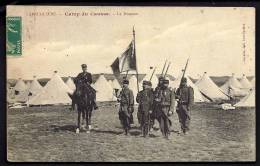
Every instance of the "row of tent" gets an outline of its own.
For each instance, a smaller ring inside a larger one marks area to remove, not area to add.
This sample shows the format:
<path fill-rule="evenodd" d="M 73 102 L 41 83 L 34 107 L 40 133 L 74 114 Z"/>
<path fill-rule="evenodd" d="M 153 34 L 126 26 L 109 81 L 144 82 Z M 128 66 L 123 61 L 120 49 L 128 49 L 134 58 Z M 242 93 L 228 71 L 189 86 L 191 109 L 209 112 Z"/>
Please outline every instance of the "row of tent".
<path fill-rule="evenodd" d="M 66 83 L 60 77 L 56 71 L 52 77 L 43 88 L 34 76 L 32 83 L 25 84 L 23 80 L 19 79 L 13 89 L 8 88 L 8 93 L 7 98 L 8 102 L 26 102 L 27 105 L 42 105 L 65 104 L 71 104 L 71 99 L 68 94 L 72 94 L 75 89 L 75 85 L 72 79 L 69 77 Z M 194 83 L 187 76 L 187 84 L 194 89 L 194 96 L 195 102 L 207 102 L 223 100 L 229 100 L 231 96 L 238 96 L 243 97 L 239 103 L 237 103 L 237 106 L 255 106 L 254 100 L 255 96 L 254 88 L 255 84 L 254 78 L 250 83 L 244 74 L 242 78 L 239 82 L 233 74 L 224 85 L 220 87 L 217 86 L 205 72 L 203 76 Z M 102 73 L 93 86 L 97 92 L 97 101 L 112 101 L 116 100 L 115 93 L 114 89 L 120 89 L 121 87 L 117 79 L 107 81 L 107 80 Z M 133 90 L 134 96 L 136 96 L 138 91 L 137 86 L 137 79 L 135 75 L 132 75 L 129 80 L 129 88 Z M 174 88 L 176 89 L 179 85 L 181 80 L 182 72 L 176 79 L 172 81 L 170 79 L 170 87 Z M 151 81 L 154 89 L 156 87 L 158 80 L 156 77 L 152 77 Z M 148 74 L 142 80 L 149 80 L 150 78 Z M 141 84 L 138 84 L 139 88 L 141 88 Z M 243 105 L 244 102 L 248 105 Z"/>

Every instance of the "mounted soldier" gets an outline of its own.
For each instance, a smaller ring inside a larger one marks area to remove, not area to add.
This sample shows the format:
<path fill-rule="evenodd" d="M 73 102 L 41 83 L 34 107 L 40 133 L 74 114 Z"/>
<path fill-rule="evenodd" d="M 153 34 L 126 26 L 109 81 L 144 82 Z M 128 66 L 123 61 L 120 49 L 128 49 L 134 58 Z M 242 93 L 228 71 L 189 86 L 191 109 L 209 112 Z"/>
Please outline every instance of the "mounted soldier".
<path fill-rule="evenodd" d="M 176 93 L 176 97 L 178 102 L 176 110 L 177 113 L 179 118 L 179 121 L 181 125 L 182 132 L 185 134 L 189 131 L 190 120 L 191 118 L 190 116 L 191 108 L 194 102 L 194 92 L 192 87 L 188 86 L 187 85 L 187 80 L 184 76 L 181 81 L 180 87 L 177 89 Z"/>
<path fill-rule="evenodd" d="M 143 81 L 143 90 L 138 93 L 136 99 L 137 103 L 139 103 L 138 111 L 140 124 L 141 126 L 142 135 L 145 137 L 148 135 L 149 130 L 150 126 L 149 127 L 150 121 L 150 114 L 152 113 L 153 99 L 153 93 L 149 87 L 149 82 L 147 81 Z"/>
<path fill-rule="evenodd" d="M 93 84 L 92 78 L 92 74 L 88 72 L 87 71 L 87 65 L 85 64 L 83 64 L 81 65 L 82 69 L 83 72 L 79 73 L 77 77 L 74 80 L 74 82 L 76 86 L 76 92 L 77 90 L 77 85 L 81 84 L 85 85 L 85 86 L 89 91 L 91 94 L 93 99 L 93 103 L 94 109 L 98 109 L 98 107 L 96 103 L 96 90 L 92 87 L 91 86 L 92 82 Z"/>
<path fill-rule="evenodd" d="M 76 133 L 79 133 L 80 129 L 80 122 L 81 117 L 81 113 L 84 121 L 84 119 L 86 120 L 86 124 L 88 127 L 87 133 L 88 132 L 89 133 L 91 129 L 91 118 L 93 107 L 94 109 L 98 109 L 98 108 L 96 104 L 96 90 L 91 87 L 92 81 L 92 77 L 91 73 L 88 73 L 87 70 L 87 65 L 85 64 L 81 64 L 83 72 L 78 74 L 78 75 L 74 80 L 75 86 L 76 84 L 76 89 L 72 96 L 72 102 L 74 109 L 76 104 L 77 105 L 78 115 L 78 126 L 76 130 Z"/>
<path fill-rule="evenodd" d="M 169 80 L 165 80 L 167 79 L 163 80 L 163 83 L 157 95 L 156 97 L 155 95 L 155 100 L 157 103 L 157 107 L 155 108 L 157 116 L 157 118 L 160 124 L 160 128 L 163 136 L 167 139 L 168 139 L 170 132 L 170 127 L 172 124 L 171 120 L 168 118 L 173 114 L 175 102 L 175 95 L 173 91 L 168 87 L 169 85 Z"/>
<path fill-rule="evenodd" d="M 123 86 L 122 90 L 121 90 L 117 100 L 120 102 L 119 117 L 119 119 L 124 129 L 125 135 L 128 135 L 129 133 L 131 120 L 131 116 L 134 111 L 134 99 L 133 92 L 132 90 L 128 88 L 129 82 L 128 80 L 124 79 L 123 82 Z"/>

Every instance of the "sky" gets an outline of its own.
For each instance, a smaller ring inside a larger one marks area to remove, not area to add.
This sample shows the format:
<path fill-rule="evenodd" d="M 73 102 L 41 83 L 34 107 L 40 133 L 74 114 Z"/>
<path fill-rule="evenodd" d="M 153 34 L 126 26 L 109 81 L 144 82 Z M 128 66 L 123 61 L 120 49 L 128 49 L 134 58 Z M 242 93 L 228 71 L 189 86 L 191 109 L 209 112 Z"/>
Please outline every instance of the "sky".
<path fill-rule="evenodd" d="M 88 66 L 88 71 L 92 73 L 112 73 L 110 66 L 115 59 L 123 53 L 133 38 L 132 31 L 134 25 L 136 36 L 136 49 L 138 73 L 147 73 L 151 72 L 149 66 L 157 67 L 156 73 L 161 73 L 164 62 L 167 58 L 171 63 L 168 73 L 174 76 L 178 76 L 185 65 L 187 58 L 190 57 L 190 61 L 186 73 L 195 79 L 206 71 L 210 76 L 227 76 L 235 73 L 237 77 L 241 77 L 243 73 L 249 76 L 255 75 L 255 12 L 254 8 L 231 8 L 183 7 L 101 7 L 65 6 L 61 7 L 55 6 L 7 6 L 7 16 L 22 16 L 22 57 L 7 57 L 7 78 L 16 78 L 32 79 L 35 74 L 39 78 L 48 78 L 52 76 L 53 71 L 57 70 L 60 76 L 76 76 L 81 70 L 81 64 L 86 63 Z M 246 54 L 246 58 L 243 62 L 243 50 Z M 245 26 L 245 31 L 243 34 L 243 23 Z M 243 42 L 246 46 L 244 51 L 243 47 Z M 83 12 L 89 15 L 82 15 Z M 96 15 L 101 13 L 105 15 Z"/>

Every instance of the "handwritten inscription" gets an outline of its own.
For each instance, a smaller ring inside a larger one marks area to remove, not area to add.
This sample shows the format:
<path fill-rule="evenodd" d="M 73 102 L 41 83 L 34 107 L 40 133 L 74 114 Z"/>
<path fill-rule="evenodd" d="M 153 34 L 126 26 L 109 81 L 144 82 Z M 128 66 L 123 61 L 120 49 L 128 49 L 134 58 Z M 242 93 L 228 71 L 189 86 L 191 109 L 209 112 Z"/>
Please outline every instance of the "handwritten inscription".
<path fill-rule="evenodd" d="M 122 11 L 124 12 L 119 11 L 115 12 L 89 12 L 85 11 L 79 12 L 65 11 L 64 13 L 60 13 L 49 11 L 45 12 L 29 12 L 28 15 L 31 16 L 66 16 L 73 17 L 90 16 L 135 16 L 139 15 L 139 13 L 133 12 L 128 12 Z"/>
<path fill-rule="evenodd" d="M 242 31 L 243 36 L 241 37 L 243 37 L 242 41 L 243 55 L 243 61 L 245 64 L 246 60 L 246 35 L 245 24 L 243 24 Z"/>

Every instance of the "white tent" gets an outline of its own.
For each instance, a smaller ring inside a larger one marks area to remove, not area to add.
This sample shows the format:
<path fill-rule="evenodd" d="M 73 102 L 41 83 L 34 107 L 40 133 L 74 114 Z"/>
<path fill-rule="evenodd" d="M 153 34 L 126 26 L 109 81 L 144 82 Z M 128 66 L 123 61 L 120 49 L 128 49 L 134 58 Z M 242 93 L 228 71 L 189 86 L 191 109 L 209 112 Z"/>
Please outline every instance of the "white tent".
<path fill-rule="evenodd" d="M 134 97 L 135 99 L 138 92 L 137 85 L 137 79 L 135 75 L 131 76 L 131 78 L 129 80 L 129 90 L 130 88 L 133 92 Z M 139 90 L 142 90 L 139 88 L 141 88 L 138 82 Z"/>
<path fill-rule="evenodd" d="M 68 77 L 67 82 L 66 80 L 66 85 L 73 91 L 77 90 L 76 89 L 76 87 L 72 79 L 70 78 L 72 77 Z"/>
<path fill-rule="evenodd" d="M 94 86 L 93 86 L 96 91 L 96 100 L 99 101 L 112 101 L 113 97 L 113 89 L 109 83 L 106 79 L 103 74 L 101 74 L 95 83 Z"/>
<path fill-rule="evenodd" d="M 115 89 L 120 89 L 121 87 L 117 79 L 115 78 L 112 82 L 112 87 Z"/>
<path fill-rule="evenodd" d="M 25 89 L 29 89 L 31 85 L 31 82 L 29 81 L 26 82 L 26 86 L 27 88 Z"/>
<path fill-rule="evenodd" d="M 151 80 L 152 86 L 152 88 L 156 88 L 156 87 L 158 83 L 158 79 L 156 75 L 157 74 L 154 74 Z M 149 81 L 152 73 L 150 74 L 146 74 L 142 81 L 144 80 Z"/>
<path fill-rule="evenodd" d="M 242 86 L 238 80 L 236 78 L 234 74 L 232 74 L 232 76 L 227 80 L 225 84 L 220 87 L 221 90 L 226 94 L 230 96 L 236 97 L 239 96 L 245 96 L 249 93 L 247 91 L 243 90 Z"/>
<path fill-rule="evenodd" d="M 71 104 L 71 99 L 68 94 L 72 94 L 73 93 L 71 89 L 66 85 L 58 74 L 57 71 L 55 71 L 53 76 L 52 77 L 47 83 L 44 87 L 42 91 L 32 98 L 27 102 L 30 105 L 46 105 L 65 104 Z"/>
<path fill-rule="evenodd" d="M 194 102 L 205 102 L 205 100 L 208 101 L 210 100 L 205 99 L 202 95 L 197 86 L 191 81 L 189 77 L 186 76 L 187 80 L 187 85 L 193 88 L 194 94 Z M 176 89 L 176 91 L 179 86 L 181 81 L 182 75 L 181 73 L 179 76 L 180 77 L 178 77 L 173 81 L 171 82 L 170 86 L 175 89 Z"/>
<path fill-rule="evenodd" d="M 29 90 L 28 88 L 29 94 L 30 92 L 32 96 L 34 96 L 41 92 L 43 88 L 39 83 L 37 79 L 36 80 L 36 76 L 34 76 L 33 80 L 30 85 Z"/>
<path fill-rule="evenodd" d="M 240 83 L 243 89 L 248 89 L 252 88 L 252 85 L 245 75 L 243 73 L 242 79 L 241 77 Z"/>
<path fill-rule="evenodd" d="M 248 95 L 241 99 L 241 101 L 240 101 L 233 106 L 240 107 L 255 107 L 255 89 L 252 89 Z"/>
<path fill-rule="evenodd" d="M 14 90 L 19 92 L 20 91 L 25 91 L 27 88 L 26 84 L 24 82 L 20 77 L 19 79 L 14 87 Z"/>
<path fill-rule="evenodd" d="M 206 96 L 210 98 L 210 99 L 214 101 L 219 100 L 227 100 L 229 99 L 228 96 L 223 93 L 220 89 L 209 77 L 206 72 L 205 72 L 203 76 L 201 77 L 199 81 L 197 81 L 195 85 L 199 88 L 200 92 L 204 94 Z"/>
<path fill-rule="evenodd" d="M 28 101 L 29 98 L 28 93 L 29 95 L 28 87 L 20 77 L 16 84 L 14 88 L 14 94 L 15 92 L 14 101 L 17 102 L 24 102 Z"/>
<path fill-rule="evenodd" d="M 112 80 L 108 80 L 107 82 L 109 83 L 112 88 L 113 88 L 113 84 Z"/>

